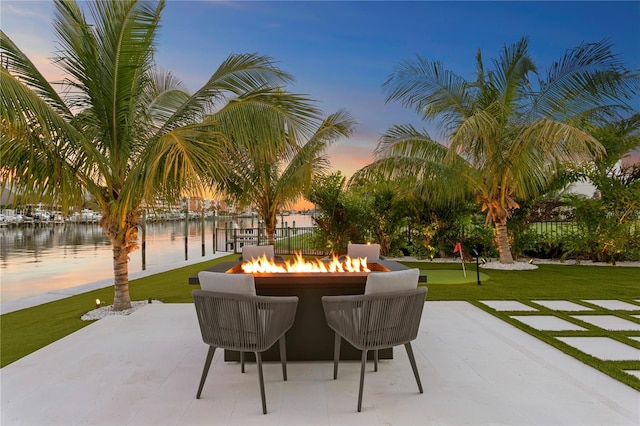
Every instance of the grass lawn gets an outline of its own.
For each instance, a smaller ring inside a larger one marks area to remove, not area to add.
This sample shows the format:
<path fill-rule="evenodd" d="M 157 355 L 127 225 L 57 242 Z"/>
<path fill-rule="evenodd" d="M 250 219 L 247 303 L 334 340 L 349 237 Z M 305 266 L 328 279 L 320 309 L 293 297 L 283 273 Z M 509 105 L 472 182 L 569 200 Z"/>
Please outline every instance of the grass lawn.
<path fill-rule="evenodd" d="M 554 315 L 566 320 L 572 320 L 567 313 L 548 310 L 534 304 L 531 300 L 565 300 L 585 304 L 584 300 L 613 299 L 639 304 L 638 311 L 629 312 L 611 311 L 588 304 L 593 309 L 589 314 L 615 315 L 640 324 L 640 319 L 632 316 L 640 314 L 640 304 L 633 301 L 640 300 L 640 269 L 624 267 L 568 266 L 562 265 L 539 265 L 539 269 L 531 271 L 480 270 L 491 278 L 479 285 L 475 282 L 448 284 L 426 283 L 429 289 L 427 297 L 428 301 L 459 300 L 467 301 L 615 378 L 640 391 L 640 379 L 624 372 L 624 370 L 640 370 L 640 360 L 619 362 L 603 361 L 585 354 L 561 342 L 556 337 L 580 335 L 609 337 L 636 348 L 640 349 L 640 342 L 629 337 L 640 337 L 640 331 L 608 331 L 586 323 L 579 322 L 588 332 L 556 332 L 538 331 L 510 317 L 524 313 L 496 311 L 481 303 L 482 300 L 515 300 L 538 308 L 538 314 Z M 0 316 L 0 331 L 1 339 L 0 366 L 2 367 L 92 323 L 79 319 L 83 314 L 93 309 L 95 299 L 100 298 L 107 306 L 113 303 L 113 289 L 109 287 L 38 306 L 10 313 Z M 191 292 L 195 287 L 187 284 L 188 277 L 219 262 L 236 260 L 238 255 L 230 255 L 221 258 L 130 281 L 131 300 L 159 299 L 167 303 L 192 303 Z M 429 275 L 429 270 L 453 269 L 461 272 L 460 265 L 426 262 L 402 262 L 409 266 L 419 268 Z M 467 276 L 475 277 L 475 265 L 467 265 Z"/>

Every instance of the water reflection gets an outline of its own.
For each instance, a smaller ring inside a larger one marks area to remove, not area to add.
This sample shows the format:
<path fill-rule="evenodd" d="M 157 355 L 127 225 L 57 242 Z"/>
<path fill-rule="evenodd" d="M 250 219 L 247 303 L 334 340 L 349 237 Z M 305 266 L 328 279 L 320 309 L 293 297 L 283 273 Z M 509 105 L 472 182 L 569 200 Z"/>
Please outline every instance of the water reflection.
<path fill-rule="evenodd" d="M 111 245 L 99 226 L 95 224 L 67 224 L 41 227 L 13 227 L 0 229 L 0 279 L 1 285 L 0 300 L 6 302 L 104 279 L 112 279 L 113 271 Z M 186 255 L 190 261 L 202 256 L 202 225 L 200 221 L 148 222 L 146 229 L 146 269 L 179 262 L 185 261 L 185 236 L 187 243 Z M 204 227 L 205 252 L 208 256 L 213 253 L 213 221 L 207 220 Z M 130 254 L 129 273 L 142 271 L 142 251 L 139 249 Z M 295 219 L 297 226 L 311 226 L 310 216 L 297 215 L 284 218 L 290 226 Z M 222 228 L 225 223 L 235 222 L 237 227 L 252 227 L 252 218 L 231 220 L 223 218 L 217 225 Z M 225 249 L 224 232 L 220 232 L 216 243 L 219 251 Z M 257 226 L 257 220 L 253 218 L 253 226 Z"/>

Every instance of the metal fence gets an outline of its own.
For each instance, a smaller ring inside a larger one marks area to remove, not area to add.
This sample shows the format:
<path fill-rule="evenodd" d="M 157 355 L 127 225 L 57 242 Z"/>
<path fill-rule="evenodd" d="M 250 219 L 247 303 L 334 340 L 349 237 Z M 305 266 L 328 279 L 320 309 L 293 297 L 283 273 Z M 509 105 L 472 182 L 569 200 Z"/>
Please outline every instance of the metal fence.
<path fill-rule="evenodd" d="M 292 228 L 276 228 L 274 248 L 276 254 L 286 255 L 300 252 L 304 255 L 326 255 L 331 252 L 327 249 L 319 249 L 316 245 L 318 228 L 311 227 Z M 258 228 L 232 229 L 218 229 L 218 241 L 224 241 L 224 247 L 218 242 L 218 249 L 236 253 L 240 253 L 243 245 L 266 245 L 268 241 L 265 228 L 261 227 Z M 573 222 L 562 221 L 532 222 L 529 229 L 535 232 L 542 237 L 560 240 L 580 232 L 578 225 Z M 398 233 L 403 234 L 409 242 L 412 237 L 410 228 L 405 228 Z M 465 230 L 461 230 L 463 234 L 459 237 L 464 237 Z"/>
<path fill-rule="evenodd" d="M 545 222 L 537 222 L 530 224 L 530 230 L 535 231 L 538 235 L 546 237 L 561 238 L 565 236 L 575 235 L 579 230 L 578 225 L 573 222 L 559 221 L 549 221 Z"/>
<path fill-rule="evenodd" d="M 318 229 L 314 227 L 289 227 L 285 228 L 276 228 L 274 246 L 275 254 L 285 255 L 299 252 L 305 255 L 317 255 L 321 256 L 329 254 L 329 250 L 325 249 L 318 249 L 314 243 Z M 241 253 L 243 245 L 266 245 L 269 241 L 264 227 L 258 228 L 228 229 L 220 229 L 216 232 L 224 233 L 224 250 L 235 253 Z"/>

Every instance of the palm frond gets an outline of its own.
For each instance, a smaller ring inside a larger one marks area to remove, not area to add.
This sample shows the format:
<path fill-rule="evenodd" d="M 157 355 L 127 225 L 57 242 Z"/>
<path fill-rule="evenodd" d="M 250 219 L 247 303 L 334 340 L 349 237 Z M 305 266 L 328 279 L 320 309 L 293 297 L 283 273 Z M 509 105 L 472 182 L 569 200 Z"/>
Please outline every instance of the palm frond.
<path fill-rule="evenodd" d="M 152 62 L 154 40 L 164 2 L 157 3 L 132 1 L 112 2 L 96 2 L 88 6 L 96 24 L 89 24 L 76 2 L 56 1 L 56 13 L 54 22 L 62 47 L 58 62 L 72 77 L 69 83 L 73 89 L 71 98 L 73 106 L 82 109 L 90 108 L 95 118 L 93 124 L 100 129 L 101 137 L 95 141 L 107 147 L 115 164 L 121 156 L 126 158 L 131 150 L 131 143 L 138 141 L 133 135 L 139 132 L 137 128 L 144 120 L 139 117 L 145 110 L 140 104 L 141 96 Z"/>
<path fill-rule="evenodd" d="M 224 161 L 224 154 L 229 143 L 227 136 L 216 127 L 214 122 L 206 125 L 198 124 L 183 126 L 163 135 L 152 143 L 139 159 L 134 170 L 131 174 L 133 180 L 137 176 L 143 179 L 144 199 L 152 199 L 154 194 L 161 193 L 166 194 L 169 198 L 176 199 L 182 191 L 201 194 L 206 186 L 227 176 L 229 163 Z M 133 181 L 129 186 L 136 187 Z"/>
<path fill-rule="evenodd" d="M 25 85 L 41 98 L 58 114 L 68 118 L 71 114 L 67 106 L 50 84 L 28 58 L 1 29 L 0 31 L 0 55 L 2 59 L 0 66 L 6 69 L 6 72 Z M 4 74 L 2 80 L 4 89 Z"/>
<path fill-rule="evenodd" d="M 522 37 L 520 41 L 508 47 L 505 44 L 499 58 L 494 60 L 496 89 L 501 96 L 501 102 L 507 108 L 512 106 L 517 107 L 519 102 L 523 97 L 531 92 L 528 74 L 536 72 L 536 68 L 532 60 L 528 54 L 528 37 Z"/>
<path fill-rule="evenodd" d="M 311 100 L 304 96 L 293 94 L 277 89 L 259 89 L 237 97 L 211 116 L 220 123 L 221 128 L 239 144 L 243 144 L 249 150 L 264 150 L 264 160 L 284 154 L 287 144 L 295 144 L 299 141 L 307 139 L 312 135 L 316 128 L 316 121 L 319 117 L 319 112 L 312 104 Z"/>
<path fill-rule="evenodd" d="M 604 40 L 596 43 L 583 43 L 577 47 L 568 51 L 561 59 L 553 63 L 548 72 L 545 80 L 540 82 L 540 91 L 533 105 L 532 112 L 540 116 L 552 117 L 559 120 L 563 120 L 572 115 L 579 115 L 595 107 L 613 104 L 626 108 L 624 101 L 632 98 L 638 91 L 640 80 L 640 74 L 636 71 L 630 71 L 625 69 L 619 57 L 612 52 L 612 44 L 608 41 Z"/>
<path fill-rule="evenodd" d="M 311 189 L 312 184 L 315 179 L 329 170 L 330 164 L 325 154 L 326 149 L 340 138 L 347 137 L 352 133 L 355 123 L 351 114 L 344 110 L 339 110 L 324 120 L 312 137 L 303 145 L 294 150 L 294 156 L 290 159 L 282 173 L 278 186 L 283 193 L 290 188 L 296 189 L 285 198 L 289 200 L 298 196 L 301 192 L 308 193 Z"/>
<path fill-rule="evenodd" d="M 204 85 L 194 93 L 188 101 L 183 104 L 181 108 L 177 110 L 172 118 L 165 123 L 164 127 L 159 130 L 159 135 L 171 129 L 187 120 L 199 117 L 203 109 L 214 107 L 247 93 L 273 92 L 286 83 L 292 81 L 292 76 L 276 67 L 270 57 L 256 54 L 232 54 L 223 62 Z"/>
<path fill-rule="evenodd" d="M 149 83 L 146 87 L 145 95 L 147 99 L 145 103 L 147 107 L 150 118 L 155 126 L 154 135 L 166 123 L 174 118 L 176 111 L 180 110 L 185 103 L 189 101 L 191 95 L 187 91 L 183 83 L 170 72 L 162 72 L 152 69 L 149 78 Z M 184 117 L 184 122 L 175 122 L 176 126 L 195 123 L 198 119 L 203 117 L 206 109 L 203 107 L 198 113 L 190 117 Z"/>
<path fill-rule="evenodd" d="M 411 125 L 396 125 L 389 129 L 382 135 L 374 152 L 374 154 L 378 159 L 394 156 L 414 157 L 425 160 L 436 161 L 443 160 L 447 152 L 447 148 L 431 138 L 425 129 L 419 130 Z"/>
<path fill-rule="evenodd" d="M 385 82 L 382 87 L 387 91 L 386 102 L 400 100 L 405 107 L 411 108 L 421 115 L 423 119 L 429 120 L 439 118 L 446 129 L 454 128 L 456 123 L 470 113 L 469 105 L 470 99 L 469 94 L 470 86 L 466 81 L 449 70 L 445 70 L 440 62 L 430 62 L 418 56 L 413 60 L 408 60 L 395 67 L 393 73 Z"/>

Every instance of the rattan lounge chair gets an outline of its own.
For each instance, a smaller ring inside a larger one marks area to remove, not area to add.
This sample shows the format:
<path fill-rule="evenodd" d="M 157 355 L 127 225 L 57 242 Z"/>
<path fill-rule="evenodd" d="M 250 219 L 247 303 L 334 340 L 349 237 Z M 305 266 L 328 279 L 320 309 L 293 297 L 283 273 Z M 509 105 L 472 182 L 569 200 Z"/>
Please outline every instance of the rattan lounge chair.
<path fill-rule="evenodd" d="M 250 277 L 252 285 L 254 278 L 250 275 L 217 274 L 210 272 L 200 272 L 201 277 L 208 275 L 209 283 L 219 281 L 221 290 L 226 290 L 234 286 L 240 287 L 238 293 L 220 292 L 197 290 L 192 292 L 203 341 L 209 345 L 209 349 L 196 396 L 199 400 L 216 348 L 221 348 L 240 352 L 242 373 L 244 373 L 244 352 L 253 352 L 256 358 L 262 402 L 263 413 L 267 414 L 261 354 L 279 341 L 283 378 L 287 381 L 285 333 L 293 326 L 298 300 L 298 296 L 284 297 L 256 296 L 254 285 L 252 295 L 249 287 L 223 281 L 229 280 L 233 281 L 240 277 Z M 209 274 L 221 275 L 214 278 Z M 200 277 L 201 283 L 206 280 Z"/>
<path fill-rule="evenodd" d="M 341 340 L 344 339 L 357 349 L 362 350 L 360 384 L 357 410 L 361 412 L 365 369 L 368 350 L 374 350 L 374 370 L 378 370 L 378 350 L 404 344 L 420 393 L 424 393 L 422 387 L 413 352 L 410 342 L 416 339 L 427 291 L 427 287 L 417 287 L 419 270 L 379 273 L 370 273 L 364 295 L 334 296 L 323 296 L 322 301 L 328 326 L 335 331 L 334 354 L 334 379 L 337 379 Z M 399 281 L 404 283 L 400 286 L 394 285 Z M 395 287 L 401 287 L 396 291 L 389 291 Z"/>

